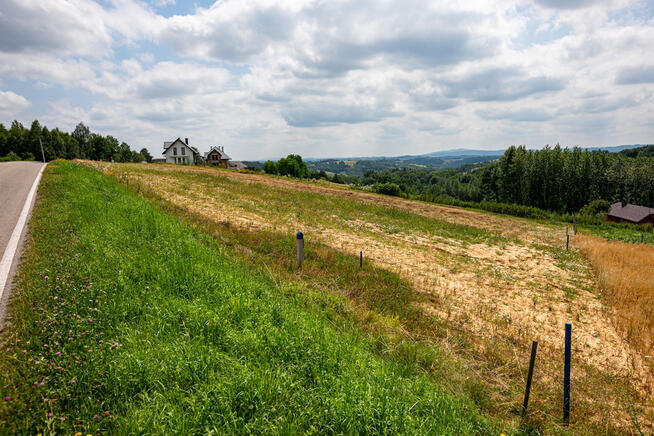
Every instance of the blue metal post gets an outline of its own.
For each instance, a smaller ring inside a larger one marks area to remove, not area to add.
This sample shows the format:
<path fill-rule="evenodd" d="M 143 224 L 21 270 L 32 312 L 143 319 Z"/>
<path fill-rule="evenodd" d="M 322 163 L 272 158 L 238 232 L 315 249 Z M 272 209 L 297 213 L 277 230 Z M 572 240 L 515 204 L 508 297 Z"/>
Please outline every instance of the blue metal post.
<path fill-rule="evenodd" d="M 565 349 L 564 372 L 564 391 L 563 414 L 564 423 L 569 424 L 570 408 L 570 380 L 571 358 L 571 333 L 572 323 L 565 323 Z"/>

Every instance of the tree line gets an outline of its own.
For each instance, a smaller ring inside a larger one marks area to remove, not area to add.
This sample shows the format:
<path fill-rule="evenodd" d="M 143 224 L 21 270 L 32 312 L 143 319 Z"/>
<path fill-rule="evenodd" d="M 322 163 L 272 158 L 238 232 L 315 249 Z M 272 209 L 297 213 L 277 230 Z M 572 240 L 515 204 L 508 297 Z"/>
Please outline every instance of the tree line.
<path fill-rule="evenodd" d="M 368 170 L 361 176 L 352 176 L 322 171 L 308 171 L 300 155 L 290 155 L 277 162 L 267 161 L 263 167 L 265 172 L 295 177 L 320 179 L 366 187 L 380 193 L 454 204 L 458 202 L 482 205 L 495 211 L 533 217 L 546 216 L 545 211 L 561 214 L 585 213 L 591 215 L 602 214 L 611 202 L 622 201 L 654 208 L 654 157 L 650 157 L 654 151 L 654 146 L 645 146 L 616 153 L 583 150 L 577 147 L 570 149 L 557 146 L 528 151 L 524 146 L 513 146 L 507 149 L 497 162 L 486 164 L 475 164 L 447 170 L 413 169 L 390 169 L 382 171 Z"/>
<path fill-rule="evenodd" d="M 6 158 L 3 160 L 42 160 L 41 143 L 46 161 L 57 159 L 72 159 L 76 158 L 122 162 L 140 162 L 145 161 L 152 162 L 152 157 L 145 147 L 139 152 L 132 150 L 127 143 L 118 141 L 115 137 L 109 135 L 104 136 L 91 132 L 89 128 L 80 122 L 71 133 L 63 132 L 57 128 L 50 130 L 45 126 L 41 125 L 38 120 L 34 120 L 28 130 L 19 121 L 13 121 L 9 130 L 0 123 L 0 155 Z"/>
<path fill-rule="evenodd" d="M 654 208 L 654 157 L 640 157 L 638 149 L 628 153 L 613 153 L 583 150 L 577 147 L 562 149 L 559 145 L 538 150 L 528 150 L 523 146 L 509 148 L 497 163 L 490 165 L 482 170 L 481 179 L 481 187 L 483 198 L 488 201 L 519 204 L 562 213 L 573 213 L 595 200 L 603 200 L 611 202 L 622 201 Z M 627 156 L 638 156 L 633 158 Z"/>

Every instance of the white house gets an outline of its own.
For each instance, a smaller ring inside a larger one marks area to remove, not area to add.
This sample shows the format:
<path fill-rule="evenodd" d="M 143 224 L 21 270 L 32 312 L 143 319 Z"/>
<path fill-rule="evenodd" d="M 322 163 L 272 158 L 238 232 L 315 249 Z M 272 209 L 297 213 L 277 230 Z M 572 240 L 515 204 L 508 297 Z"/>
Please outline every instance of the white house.
<path fill-rule="evenodd" d="M 188 145 L 188 137 L 183 142 L 179 137 L 173 141 L 164 141 L 164 149 L 163 154 L 167 163 L 182 163 L 191 164 L 195 163 L 200 159 L 200 155 L 197 149 Z"/>

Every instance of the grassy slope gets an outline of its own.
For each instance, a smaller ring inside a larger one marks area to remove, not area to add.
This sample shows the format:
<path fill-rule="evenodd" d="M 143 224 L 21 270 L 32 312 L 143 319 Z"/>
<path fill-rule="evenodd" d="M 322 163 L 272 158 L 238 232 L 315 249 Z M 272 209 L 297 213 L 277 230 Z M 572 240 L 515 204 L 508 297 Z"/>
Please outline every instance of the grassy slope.
<path fill-rule="evenodd" d="M 375 352 L 373 341 L 353 328 L 339 326 L 326 308 L 343 304 L 338 297 L 300 292 L 295 285 L 276 283 L 238 263 L 229 250 L 167 215 L 99 173 L 68 163 L 56 162 L 46 170 L 31 225 L 32 235 L 11 307 L 13 320 L 0 357 L 0 396 L 10 398 L 0 403 L 0 427 L 3 433 L 25 433 L 51 430 L 95 432 L 225 432 L 329 432 L 498 433 L 470 402 L 433 384 L 414 361 L 381 359 Z"/>
<path fill-rule="evenodd" d="M 102 169 L 216 239 L 234 248 L 239 257 L 255 267 L 262 265 L 282 283 L 292 282 L 309 289 L 326 289 L 348 297 L 363 313 L 348 313 L 345 319 L 375 335 L 390 324 L 394 327 L 378 336 L 376 348 L 380 354 L 399 360 L 417 361 L 441 383 L 446 382 L 452 390 L 471 397 L 483 411 L 515 422 L 524 387 L 525 363 L 534 334 L 541 340 L 528 424 L 547 433 L 565 432 L 560 426 L 560 402 L 561 348 L 549 348 L 539 330 L 521 333 L 519 322 L 510 323 L 518 333 L 508 332 L 506 322 L 491 326 L 489 338 L 472 335 L 467 331 L 465 322 L 426 315 L 418 306 L 447 307 L 448 302 L 425 293 L 421 284 L 416 285 L 378 268 L 365 268 L 362 275 L 353 259 L 355 245 L 339 248 L 315 240 L 316 235 L 307 226 L 324 226 L 373 237 L 373 243 L 387 244 L 392 238 L 423 233 L 447 244 L 487 243 L 501 253 L 505 244 L 528 244 L 570 276 L 537 276 L 527 270 L 527 280 L 518 290 L 520 295 L 529 292 L 525 285 L 535 289 L 533 305 L 524 306 L 526 312 L 552 310 L 552 304 L 568 306 L 564 318 L 576 322 L 575 347 L 580 343 L 578 333 L 591 331 L 589 318 L 598 318 L 601 307 L 586 305 L 586 297 L 596 300 L 597 295 L 590 294 L 581 299 L 578 293 L 586 288 L 583 256 L 576 250 L 566 251 L 560 246 L 566 228 L 536 225 L 532 220 L 507 218 L 492 214 L 473 214 L 476 221 L 465 220 L 469 212 L 452 209 L 453 216 L 428 218 L 406 210 L 403 205 L 420 208 L 423 203 L 401 201 L 399 207 L 386 204 L 386 197 L 372 195 L 373 202 L 363 202 L 346 189 L 335 189 L 339 193 L 313 192 L 314 184 L 278 178 L 171 166 L 130 165 L 101 165 Z M 576 355 L 574 362 L 574 427 L 568 429 L 582 434 L 637 433 L 644 422 L 650 421 L 642 408 L 642 399 L 631 389 L 629 376 L 615 374 Z M 511 285 L 525 273 L 518 268 L 507 268 L 500 263 L 490 265 L 471 262 L 465 257 L 443 253 L 432 267 L 447 266 L 450 274 L 475 272 L 482 286 L 487 282 L 497 290 Z M 311 246 L 303 273 L 299 275 L 293 271 L 289 254 L 294 250 L 289 228 L 307 230 Z M 242 222 L 250 213 L 256 221 L 270 224 L 262 229 Z M 381 323 L 370 322 L 369 318 L 382 314 Z M 377 225 L 381 232 L 371 232 L 370 224 Z M 527 241 L 521 241 L 515 236 L 527 234 Z M 610 403 L 598 402 L 596 398 L 608 398 Z M 468 310 L 468 314 L 474 318 L 477 310 Z M 371 252 L 369 246 L 364 251 L 364 257 Z M 359 227 L 359 219 L 369 225 Z"/>

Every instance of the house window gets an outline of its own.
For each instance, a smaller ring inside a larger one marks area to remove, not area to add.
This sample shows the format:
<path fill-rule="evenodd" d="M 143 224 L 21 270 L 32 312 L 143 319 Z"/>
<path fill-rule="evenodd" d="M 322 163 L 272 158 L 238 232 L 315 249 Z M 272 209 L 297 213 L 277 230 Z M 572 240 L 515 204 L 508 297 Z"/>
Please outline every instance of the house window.
<path fill-rule="evenodd" d="M 181 150 L 181 154 L 184 155 L 185 155 L 185 148 L 182 148 Z"/>
<path fill-rule="evenodd" d="M 173 155 L 177 155 L 177 149 L 175 146 L 173 149 Z"/>

